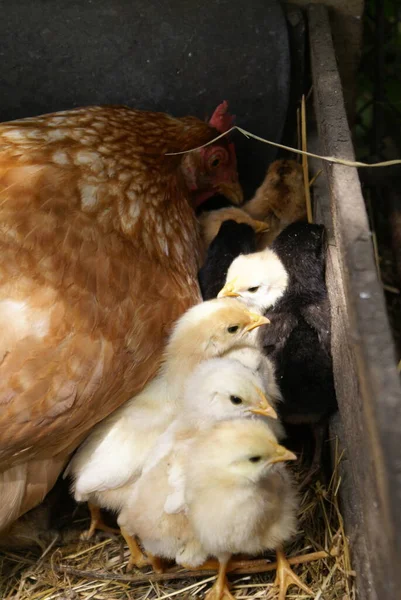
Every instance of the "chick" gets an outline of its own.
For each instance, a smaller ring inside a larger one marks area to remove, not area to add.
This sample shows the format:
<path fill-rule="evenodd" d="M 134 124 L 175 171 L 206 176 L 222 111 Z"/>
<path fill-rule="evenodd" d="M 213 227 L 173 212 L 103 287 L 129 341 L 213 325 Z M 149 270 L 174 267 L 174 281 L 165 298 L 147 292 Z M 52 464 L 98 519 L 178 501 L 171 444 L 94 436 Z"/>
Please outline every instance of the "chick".
<path fill-rule="evenodd" d="M 207 251 L 204 263 L 198 274 L 199 283 L 203 299 L 208 300 L 217 297 L 218 293 L 224 284 L 228 269 L 234 259 L 240 254 L 248 254 L 256 251 L 257 243 L 255 230 L 250 225 L 243 223 L 238 223 L 232 220 L 226 220 L 221 226 L 216 237 L 212 241 Z"/>
<path fill-rule="evenodd" d="M 283 263 L 277 254 L 271 249 L 267 248 L 259 252 L 245 255 L 241 254 L 233 261 L 228 270 L 225 285 L 218 294 L 218 298 L 229 297 L 239 298 L 255 311 L 261 314 L 274 305 L 282 296 L 287 288 L 289 281 L 289 275 Z"/>
<path fill-rule="evenodd" d="M 277 378 L 284 401 L 279 407 L 279 413 L 284 422 L 295 424 L 311 424 L 315 439 L 315 450 L 310 471 L 303 484 L 307 483 L 319 467 L 323 442 L 328 418 L 337 408 L 334 385 L 330 344 L 330 309 L 325 280 L 325 231 L 322 225 L 295 223 L 286 228 L 278 237 L 270 250 L 238 258 L 233 263 L 227 275 L 228 282 L 219 295 L 240 297 L 255 309 L 255 302 L 271 322 L 269 330 L 259 337 L 265 353 L 275 363 Z M 287 273 L 286 286 L 284 277 L 274 293 L 271 280 L 277 270 L 272 269 L 272 254 L 282 265 L 282 270 Z"/>
<path fill-rule="evenodd" d="M 249 215 L 256 219 L 265 221 L 269 228 L 268 232 L 261 236 L 259 248 L 263 248 L 271 244 L 280 232 L 289 224 L 301 220 L 306 220 L 306 205 L 303 179 L 302 166 L 294 160 L 277 160 L 269 166 L 265 179 L 262 184 L 257 190 L 255 196 L 242 207 Z"/>
<path fill-rule="evenodd" d="M 157 376 L 149 382 L 142 392 L 130 400 L 92 430 L 89 436 L 74 456 L 65 473 L 73 477 L 72 491 L 76 500 L 90 502 L 92 521 L 87 537 L 93 535 L 95 529 L 103 529 L 98 506 L 119 511 L 132 484 L 140 474 L 149 452 L 158 436 L 165 430 L 180 410 L 180 402 L 185 381 L 192 371 L 202 360 L 220 355 L 248 338 L 253 330 L 268 322 L 266 318 L 250 313 L 242 303 L 224 299 L 201 303 L 191 308 L 177 321 L 166 347 L 164 361 Z M 138 565 L 144 564 L 138 552 Z"/>
<path fill-rule="evenodd" d="M 186 502 L 189 520 L 201 545 L 207 554 L 218 558 L 220 564 L 218 578 L 215 585 L 207 596 L 207 600 L 231 599 L 225 575 L 231 555 L 242 553 L 254 555 L 272 549 L 277 551 L 278 566 L 276 582 L 280 589 L 279 600 L 284 600 L 287 587 L 293 582 L 308 593 L 312 593 L 291 570 L 282 551 L 282 545 L 295 534 L 297 499 L 289 475 L 282 463 L 288 460 L 295 460 L 296 456 L 278 444 L 269 427 L 263 422 L 238 419 L 217 424 L 207 432 L 198 435 L 186 462 Z"/>
<path fill-rule="evenodd" d="M 291 572 L 281 553 L 281 545 L 295 533 L 296 496 L 285 468 L 277 463 L 296 459 L 295 455 L 278 445 L 276 438 L 267 424 L 259 420 L 235 418 L 216 422 L 197 431 L 198 416 L 186 431 L 182 424 L 172 432 L 168 452 L 149 469 L 144 471 L 134 488 L 134 492 L 119 516 L 121 528 L 139 536 L 147 552 L 176 560 L 178 564 L 191 568 L 199 567 L 210 557 L 217 557 L 220 563 L 218 580 L 207 596 L 208 600 L 216 600 L 232 598 L 228 590 L 225 574 L 231 555 L 238 552 L 253 554 L 277 548 L 283 567 L 278 573 L 281 599 L 285 597 L 285 591 L 291 580 L 310 592 Z M 202 402 L 194 403 L 194 410 L 205 411 L 206 422 L 210 404 L 220 407 L 225 416 L 235 415 L 239 405 L 232 404 L 229 389 L 216 400 L 213 394 Z M 185 490 L 180 496 L 180 501 L 176 501 L 177 487 Z"/>
<path fill-rule="evenodd" d="M 218 234 L 221 226 L 226 220 L 234 221 L 239 224 L 247 224 L 257 233 L 267 232 L 268 228 L 267 223 L 262 220 L 258 220 L 243 210 L 232 206 L 210 211 L 203 212 L 198 218 L 201 228 L 202 237 L 205 249 L 207 249 Z"/>

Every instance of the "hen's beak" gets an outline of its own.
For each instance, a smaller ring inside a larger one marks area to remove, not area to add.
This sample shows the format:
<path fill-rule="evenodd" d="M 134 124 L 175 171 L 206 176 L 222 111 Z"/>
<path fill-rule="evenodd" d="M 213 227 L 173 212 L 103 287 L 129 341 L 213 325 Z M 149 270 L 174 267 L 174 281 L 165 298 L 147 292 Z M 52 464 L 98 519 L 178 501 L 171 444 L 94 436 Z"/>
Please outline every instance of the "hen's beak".
<path fill-rule="evenodd" d="M 271 464 L 292 460 L 297 460 L 297 456 L 292 452 L 283 446 L 277 444 L 276 448 L 275 446 L 275 451 L 273 455 L 269 460 L 268 462 Z"/>
<path fill-rule="evenodd" d="M 238 293 L 234 291 L 234 282 L 228 282 L 220 291 L 217 296 L 217 298 L 230 297 L 238 297 L 239 295 Z"/>
<path fill-rule="evenodd" d="M 256 414 L 269 417 L 274 419 L 278 419 L 277 413 L 268 401 L 261 389 L 256 386 L 255 387 L 260 398 L 259 407 L 251 409 L 252 414 Z"/>
<path fill-rule="evenodd" d="M 270 228 L 268 224 L 262 221 L 256 220 L 254 220 L 253 223 L 253 227 L 256 233 L 260 233 L 267 232 Z"/>
<path fill-rule="evenodd" d="M 250 332 L 254 329 L 266 324 L 267 324 L 271 323 L 269 319 L 263 316 L 256 314 L 257 313 L 248 312 L 248 315 L 251 319 L 251 323 L 244 329 L 244 333 Z"/>
<path fill-rule="evenodd" d="M 243 191 L 241 185 L 237 180 L 232 182 L 222 182 L 217 185 L 217 191 L 228 199 L 236 205 L 241 205 L 243 201 Z"/>

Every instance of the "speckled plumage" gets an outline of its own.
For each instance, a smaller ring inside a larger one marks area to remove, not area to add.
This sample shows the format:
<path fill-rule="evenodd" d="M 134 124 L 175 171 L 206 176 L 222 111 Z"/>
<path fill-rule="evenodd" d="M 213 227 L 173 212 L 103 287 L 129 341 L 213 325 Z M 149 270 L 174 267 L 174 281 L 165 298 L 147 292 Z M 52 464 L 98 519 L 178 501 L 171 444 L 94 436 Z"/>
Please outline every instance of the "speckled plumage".
<path fill-rule="evenodd" d="M 142 388 L 157 370 L 164 341 L 174 320 L 200 298 L 197 280 L 200 240 L 181 166 L 183 156 L 166 156 L 166 152 L 175 152 L 201 145 L 216 136 L 216 129 L 192 117 L 177 119 L 163 114 L 138 111 L 123 107 L 89 107 L 7 123 L 0 125 L 0 383 L 0 530 L 41 500 L 53 484 L 72 450 L 81 442 L 90 428 Z"/>

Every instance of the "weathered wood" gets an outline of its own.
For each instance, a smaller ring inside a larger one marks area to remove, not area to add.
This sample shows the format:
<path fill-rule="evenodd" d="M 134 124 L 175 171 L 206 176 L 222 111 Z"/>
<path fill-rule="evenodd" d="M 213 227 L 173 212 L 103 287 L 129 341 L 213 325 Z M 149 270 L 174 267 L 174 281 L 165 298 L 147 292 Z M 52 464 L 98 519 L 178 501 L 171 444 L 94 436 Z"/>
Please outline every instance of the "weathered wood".
<path fill-rule="evenodd" d="M 328 280 L 330 297 L 332 304 L 333 334 L 332 345 L 335 380 L 349 468 L 346 485 L 355 487 L 355 494 L 348 499 L 353 505 L 345 508 L 349 523 L 354 561 L 358 571 L 358 586 L 360 600 L 393 600 L 401 597 L 401 390 L 396 370 L 394 349 L 388 322 L 382 289 L 377 277 L 367 217 L 356 169 L 326 163 L 324 167 L 329 187 L 335 244 L 331 246 L 328 256 Z M 340 79 L 338 74 L 327 9 L 322 6 L 311 6 L 308 11 L 315 109 L 322 152 L 326 154 L 353 160 L 354 154 L 346 117 Z"/>
<path fill-rule="evenodd" d="M 331 210 L 331 201 L 327 178 L 324 174 L 318 180 L 314 188 L 315 209 L 314 213 L 316 222 L 323 223 L 326 227 L 328 234 L 328 241 L 326 265 L 326 277 L 331 309 L 333 362 L 335 371 L 336 389 L 337 396 L 349 399 L 361 410 L 362 402 L 359 390 L 356 368 L 353 355 L 348 340 L 349 324 L 344 290 L 333 226 Z M 357 586 L 360 598 L 373 598 L 372 592 L 373 588 L 371 574 L 372 570 L 371 557 L 367 550 L 367 541 L 365 535 L 366 526 L 363 504 L 353 472 L 353 465 L 354 457 L 346 450 L 344 426 L 341 413 L 337 413 L 331 418 L 330 429 L 330 439 L 332 443 L 332 457 L 334 463 L 336 450 L 338 456 L 343 456 L 338 470 L 341 478 L 340 495 L 342 512 L 346 525 L 346 531 L 352 551 L 353 568 L 357 573 Z M 320 148 L 309 146 L 312 151 L 321 152 Z"/>

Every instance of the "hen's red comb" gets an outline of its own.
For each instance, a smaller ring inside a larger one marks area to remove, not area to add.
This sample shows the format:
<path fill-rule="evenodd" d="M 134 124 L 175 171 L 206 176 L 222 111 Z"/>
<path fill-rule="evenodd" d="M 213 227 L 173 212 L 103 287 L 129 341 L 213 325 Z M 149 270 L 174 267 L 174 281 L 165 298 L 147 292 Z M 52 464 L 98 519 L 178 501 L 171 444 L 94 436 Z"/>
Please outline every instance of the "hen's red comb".
<path fill-rule="evenodd" d="M 212 116 L 209 121 L 209 124 L 222 134 L 227 131 L 234 125 L 235 116 L 228 113 L 228 101 L 223 101 L 215 110 Z"/>

